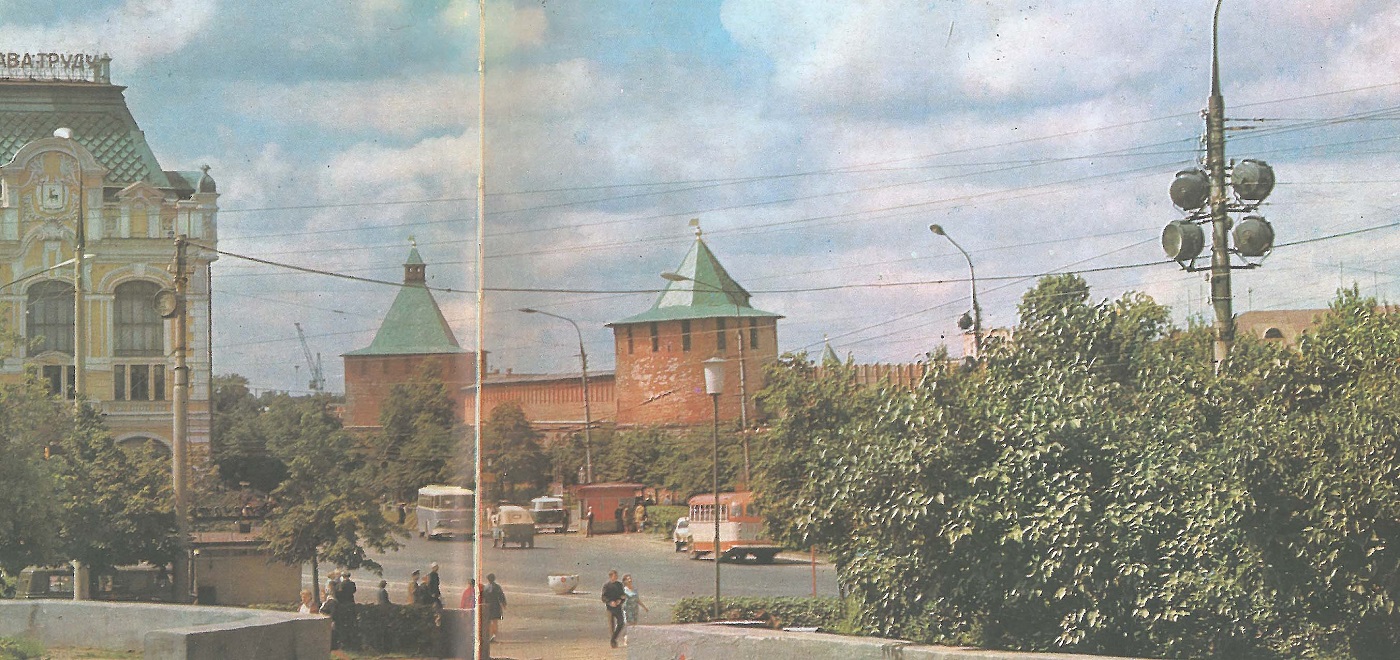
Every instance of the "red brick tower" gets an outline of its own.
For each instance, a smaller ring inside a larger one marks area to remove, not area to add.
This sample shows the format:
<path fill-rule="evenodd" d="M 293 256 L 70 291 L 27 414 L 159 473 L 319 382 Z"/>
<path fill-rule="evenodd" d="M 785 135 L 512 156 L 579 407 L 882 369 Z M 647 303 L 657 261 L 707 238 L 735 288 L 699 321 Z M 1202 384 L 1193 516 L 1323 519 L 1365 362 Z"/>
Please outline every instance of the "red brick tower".
<path fill-rule="evenodd" d="M 454 410 L 464 410 L 463 387 L 475 384 L 475 353 L 461 348 L 426 284 L 426 265 L 414 246 L 404 266 L 404 283 L 386 315 L 370 346 L 343 354 L 346 392 L 345 426 L 349 428 L 378 428 L 380 411 L 393 385 L 409 381 L 430 363 L 434 364 L 454 401 Z"/>
<path fill-rule="evenodd" d="M 705 392 L 702 362 L 715 356 L 727 360 L 725 382 L 720 401 L 720 418 L 728 422 L 741 419 L 740 352 L 749 423 L 753 424 L 757 415 L 753 397 L 763 386 L 763 367 L 778 357 L 776 322 L 782 315 L 750 308 L 750 293 L 730 277 L 702 239 L 697 226 L 696 241 L 653 306 L 645 312 L 607 325 L 614 329 L 616 364 L 616 418 L 618 425 L 698 425 L 712 421 L 712 404 Z"/>

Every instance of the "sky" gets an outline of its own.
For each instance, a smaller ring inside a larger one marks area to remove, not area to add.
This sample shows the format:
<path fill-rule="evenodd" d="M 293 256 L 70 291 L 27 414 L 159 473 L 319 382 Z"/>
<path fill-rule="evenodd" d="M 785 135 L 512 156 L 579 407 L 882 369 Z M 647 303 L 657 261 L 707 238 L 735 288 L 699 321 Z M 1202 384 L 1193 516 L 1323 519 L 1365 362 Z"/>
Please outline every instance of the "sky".
<path fill-rule="evenodd" d="M 486 17 L 486 347 L 492 369 L 539 373 L 577 369 L 576 336 L 568 323 L 516 310 L 538 308 L 579 322 L 592 370 L 612 367 L 611 322 L 646 310 L 695 239 L 688 220 L 698 218 L 707 243 L 760 309 L 779 313 L 780 350 L 818 352 L 824 340 L 859 363 L 916 361 L 943 344 L 962 352 L 957 318 L 970 308 L 968 263 L 951 242 L 927 229 L 936 222 L 970 254 L 986 328 L 1013 326 L 1020 297 L 1041 273 L 1083 271 L 1096 301 L 1140 291 L 1171 307 L 1177 322 L 1212 319 L 1205 276 L 1166 262 L 1159 243 L 1163 226 L 1183 216 L 1166 194 L 1174 174 L 1201 160 L 1213 3 L 1208 0 L 987 2 L 696 0 L 686 2 L 491 0 Z M 283 0 L 277 3 L 180 0 L 0 0 L 0 28 L 7 52 L 110 52 L 111 73 L 164 169 L 191 170 L 208 163 L 219 187 L 219 247 L 233 253 L 367 278 L 400 281 L 411 237 L 428 264 L 429 285 L 459 290 L 434 294 L 464 347 L 475 348 L 478 138 L 477 1 Z M 1263 208 L 1279 245 L 1258 268 L 1233 275 L 1234 311 L 1325 307 L 1342 285 L 1394 302 L 1400 270 L 1389 259 L 1400 243 L 1396 201 L 1400 86 L 1400 4 L 1379 0 L 1223 0 L 1218 52 L 1228 128 L 1227 158 L 1260 158 L 1272 164 L 1279 183 Z M 340 354 L 368 345 L 397 288 L 271 267 L 225 255 L 214 265 L 214 372 L 244 374 L 255 388 L 306 391 L 307 369 L 293 323 L 300 323 L 333 391 L 344 391 Z"/>

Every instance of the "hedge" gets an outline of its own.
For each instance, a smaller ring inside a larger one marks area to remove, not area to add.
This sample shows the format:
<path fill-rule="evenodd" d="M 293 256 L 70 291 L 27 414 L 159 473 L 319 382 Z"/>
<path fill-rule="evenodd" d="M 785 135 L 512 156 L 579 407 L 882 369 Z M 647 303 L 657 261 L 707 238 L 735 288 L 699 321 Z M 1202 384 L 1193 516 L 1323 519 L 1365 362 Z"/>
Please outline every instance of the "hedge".
<path fill-rule="evenodd" d="M 671 538 L 677 519 L 688 515 L 690 509 L 686 506 L 664 505 L 654 505 L 647 507 L 647 525 L 663 538 Z"/>
<path fill-rule="evenodd" d="M 391 605 L 357 605 L 359 645 L 365 649 L 383 653 L 397 653 L 430 654 L 440 647 L 441 632 L 436 620 L 436 613 L 432 607 L 389 604 Z"/>
<path fill-rule="evenodd" d="M 361 604 L 356 603 L 357 624 L 354 635 L 341 631 L 341 642 L 349 648 L 357 648 L 382 653 L 432 654 L 438 649 L 442 634 L 433 608 L 424 606 Z M 296 611 L 298 604 L 274 603 L 248 605 L 252 609 Z"/>
<path fill-rule="evenodd" d="M 846 607 L 841 599 L 833 597 L 732 597 L 721 599 L 721 620 L 763 620 L 772 628 L 797 627 L 815 627 L 830 631 L 836 631 L 846 628 Z M 704 623 L 712 620 L 713 597 L 689 597 L 680 600 L 673 610 L 672 623 Z"/>

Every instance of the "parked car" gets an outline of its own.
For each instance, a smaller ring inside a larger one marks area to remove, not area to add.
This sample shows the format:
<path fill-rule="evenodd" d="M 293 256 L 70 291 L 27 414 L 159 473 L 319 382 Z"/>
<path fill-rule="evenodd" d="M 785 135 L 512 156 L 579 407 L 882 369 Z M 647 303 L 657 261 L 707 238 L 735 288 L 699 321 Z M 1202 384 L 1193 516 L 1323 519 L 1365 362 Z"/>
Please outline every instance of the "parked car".
<path fill-rule="evenodd" d="M 499 541 L 499 546 L 503 548 L 511 543 L 515 543 L 522 548 L 534 548 L 535 521 L 530 511 L 522 507 L 511 505 L 502 505 L 496 513 L 496 525 Z"/>
<path fill-rule="evenodd" d="M 561 533 L 567 530 L 568 522 L 568 512 L 565 508 L 563 499 L 556 497 L 544 497 L 538 497 L 531 500 L 533 507 L 532 512 L 537 532 L 550 532 Z"/>
<path fill-rule="evenodd" d="M 685 517 L 681 517 L 677 519 L 675 528 L 673 532 L 673 540 L 675 544 L 675 552 L 683 552 L 689 545 L 692 540 L 689 523 L 689 518 Z"/>

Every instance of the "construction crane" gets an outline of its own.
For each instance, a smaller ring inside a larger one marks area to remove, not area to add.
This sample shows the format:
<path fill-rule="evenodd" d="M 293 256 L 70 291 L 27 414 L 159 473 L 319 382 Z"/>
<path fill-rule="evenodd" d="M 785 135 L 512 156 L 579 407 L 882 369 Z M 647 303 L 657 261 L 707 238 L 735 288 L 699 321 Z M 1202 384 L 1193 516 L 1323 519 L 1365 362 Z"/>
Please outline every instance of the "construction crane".
<path fill-rule="evenodd" d="M 314 359 L 307 342 L 306 337 L 299 322 L 294 322 L 310 376 L 309 387 L 312 391 L 319 392 L 324 390 L 325 383 L 321 363 L 320 353 L 315 354 Z"/>

